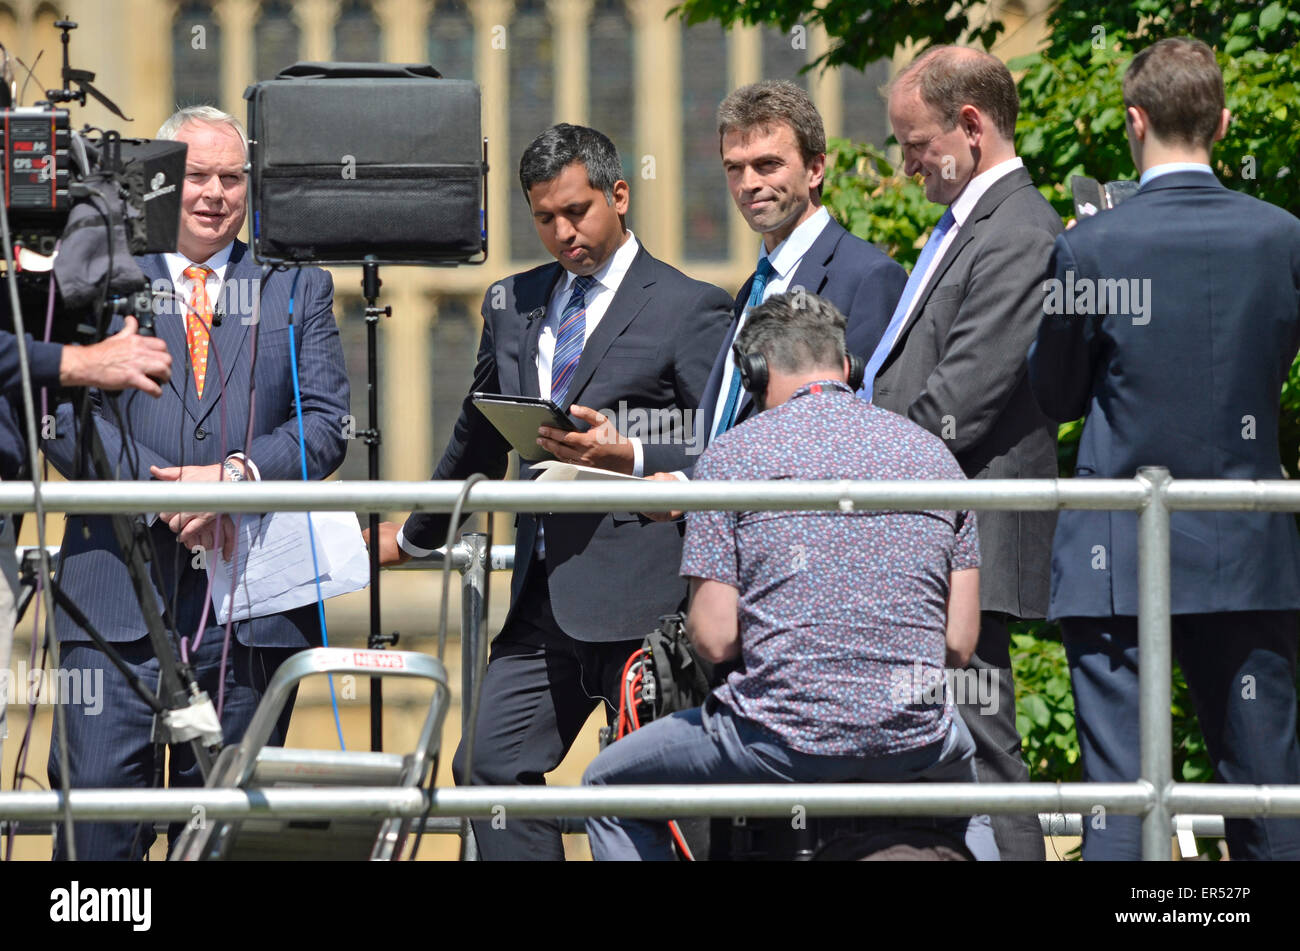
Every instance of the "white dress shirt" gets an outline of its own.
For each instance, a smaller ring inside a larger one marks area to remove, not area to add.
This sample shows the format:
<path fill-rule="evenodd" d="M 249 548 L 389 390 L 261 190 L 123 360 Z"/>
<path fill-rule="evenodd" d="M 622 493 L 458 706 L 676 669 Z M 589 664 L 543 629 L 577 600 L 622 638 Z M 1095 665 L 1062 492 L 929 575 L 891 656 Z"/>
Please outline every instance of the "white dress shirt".
<path fill-rule="evenodd" d="M 1172 162 L 1155 165 L 1149 168 L 1140 175 L 1139 186 L 1143 186 L 1153 179 L 1168 174 L 1186 171 L 1193 171 L 1202 172 L 1213 176 L 1214 172 L 1208 164 L 1192 162 Z"/>
<path fill-rule="evenodd" d="M 205 261 L 199 262 L 192 262 L 184 255 L 177 252 L 164 253 L 164 258 L 173 286 L 188 305 L 192 282 L 184 276 L 184 270 L 193 265 L 207 266 L 211 271 L 206 280 L 206 288 L 210 304 L 215 310 L 224 281 L 224 275 L 233 250 L 233 241 Z M 185 316 L 186 308 L 173 300 L 172 312 Z"/>
<path fill-rule="evenodd" d="M 815 213 L 802 223 L 770 253 L 765 252 L 765 246 L 760 239 L 758 261 L 767 258 L 772 268 L 763 292 L 763 301 L 789 290 L 795 272 L 807 252 L 831 220 L 829 213 L 825 207 L 821 207 Z M 717 403 L 710 425 L 709 433 L 714 435 L 720 422 L 735 369 L 734 359 L 726 359 Z M 745 326 L 749 308 L 745 307 L 739 319 L 735 334 L 727 342 L 728 351 Z"/>
<path fill-rule="evenodd" d="M 972 178 L 950 206 L 954 222 L 948 230 L 931 260 L 921 283 L 912 297 L 906 315 L 895 329 L 894 336 L 889 345 L 891 349 L 899 334 L 908 323 L 914 310 L 924 298 L 926 290 L 943 259 L 978 202 L 993 184 L 1016 169 L 1023 167 L 1023 161 L 1017 156 L 990 168 Z"/>

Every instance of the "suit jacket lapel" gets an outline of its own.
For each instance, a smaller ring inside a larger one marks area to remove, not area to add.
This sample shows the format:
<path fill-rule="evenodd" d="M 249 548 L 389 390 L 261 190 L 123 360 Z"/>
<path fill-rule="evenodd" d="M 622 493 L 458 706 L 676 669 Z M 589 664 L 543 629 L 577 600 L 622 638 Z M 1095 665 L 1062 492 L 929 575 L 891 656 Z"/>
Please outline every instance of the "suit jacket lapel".
<path fill-rule="evenodd" d="M 154 306 L 161 313 L 156 313 L 154 323 L 156 336 L 167 344 L 170 352 L 180 358 L 174 361 L 173 373 L 168 385 L 192 417 L 196 417 L 197 408 L 194 401 L 192 378 L 184 372 L 184 356 L 187 350 L 186 323 L 186 305 L 175 298 L 154 300 Z M 179 296 L 184 297 L 179 288 L 174 287 L 164 256 L 160 254 L 152 254 L 141 260 L 141 270 L 153 286 L 160 282 Z"/>
<path fill-rule="evenodd" d="M 638 252 L 596 328 L 589 334 L 566 395 L 564 409 L 573 404 L 614 341 L 650 301 L 649 290 L 655 282 L 647 267 L 649 255 L 643 245 Z"/>
<path fill-rule="evenodd" d="M 731 324 L 724 340 L 724 345 L 716 356 L 701 399 L 700 408 L 700 419 L 704 421 L 708 428 L 706 439 L 712 436 L 712 421 L 716 413 L 721 392 L 721 385 L 727 361 L 731 360 L 730 349 L 735 337 L 739 318 L 739 304 L 737 304 Z M 747 295 L 753 276 L 742 291 Z"/>
<path fill-rule="evenodd" d="M 957 260 L 968 243 L 973 239 L 979 222 L 991 215 L 1007 197 L 1019 188 L 1032 183 L 1027 171 L 1018 167 L 992 184 L 973 208 L 965 223 L 961 225 L 954 240 L 942 257 L 919 297 L 905 323 L 900 329 L 891 348 L 889 356 L 893 356 L 900 348 L 912 327 L 921 315 L 930 296 L 939 285 L 945 273 Z"/>
<path fill-rule="evenodd" d="M 522 335 L 519 350 L 518 370 L 519 374 L 518 384 L 521 395 L 534 398 L 540 397 L 538 374 L 538 343 L 545 321 L 550 299 L 558 282 L 564 278 L 564 269 L 557 263 L 551 266 L 546 278 L 535 283 L 516 299 L 516 310 L 523 318 Z"/>
<path fill-rule="evenodd" d="M 753 282 L 756 276 L 753 272 L 743 286 L 735 302 L 733 321 L 726 340 L 726 348 L 720 356 L 718 383 L 718 391 L 706 417 L 706 423 L 710 428 L 710 438 L 712 434 L 713 420 L 716 414 L 719 403 L 725 403 L 726 395 L 721 388 L 722 381 L 727 363 L 733 361 L 732 347 L 738 334 L 738 325 L 752 290 Z M 735 412 L 735 422 L 742 421 L 751 401 L 749 392 L 741 388 Z"/>
<path fill-rule="evenodd" d="M 920 297 L 909 318 L 908 326 L 923 309 L 933 291 L 938 287 L 945 273 L 958 258 L 965 247 L 973 238 L 977 219 L 973 214 L 961 228 L 939 262 L 926 286 L 921 292 Z"/>
<path fill-rule="evenodd" d="M 209 360 L 203 398 L 199 405 L 198 421 L 202 422 L 216 407 L 238 364 L 241 348 L 246 344 L 254 308 L 260 305 L 261 284 L 259 267 L 253 262 L 245 244 L 235 241 L 220 292 L 222 300 L 209 302 L 214 311 L 223 313 L 222 325 L 212 329 L 210 346 L 218 352 L 220 363 L 215 357 Z M 294 306 L 296 316 L 300 319 L 306 283 L 300 279 Z M 224 381 L 220 378 L 224 369 Z"/>
<path fill-rule="evenodd" d="M 828 263 L 833 256 L 836 246 L 847 233 L 845 229 L 832 219 L 826 225 L 801 259 L 789 284 L 790 289 L 800 285 L 809 293 L 820 293 L 826 282 L 828 271 Z"/>

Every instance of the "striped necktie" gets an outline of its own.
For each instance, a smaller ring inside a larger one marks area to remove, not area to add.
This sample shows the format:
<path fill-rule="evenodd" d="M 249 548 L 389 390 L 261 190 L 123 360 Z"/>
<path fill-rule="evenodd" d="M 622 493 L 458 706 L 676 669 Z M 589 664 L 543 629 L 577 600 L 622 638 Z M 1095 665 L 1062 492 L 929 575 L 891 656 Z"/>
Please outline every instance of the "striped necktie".
<path fill-rule="evenodd" d="M 734 426 L 741 387 L 740 375 L 733 363 L 731 367 L 731 377 L 726 402 L 713 437 L 714 439 Z M 762 303 L 766 285 L 774 269 L 768 257 L 764 256 L 758 264 L 744 312 L 745 314 Z"/>
<path fill-rule="evenodd" d="M 209 346 L 209 335 L 213 314 L 206 289 L 206 279 L 213 271 L 204 265 L 191 265 L 184 269 L 183 276 L 191 282 L 186 319 L 186 330 L 187 342 L 197 397 L 202 400 L 206 373 L 206 362 Z"/>
<path fill-rule="evenodd" d="M 580 276 L 575 279 L 570 297 L 561 315 L 552 362 L 551 392 L 550 399 L 558 406 L 564 407 L 568 389 L 581 356 L 585 341 L 586 325 L 586 294 L 598 282 L 590 276 Z"/>

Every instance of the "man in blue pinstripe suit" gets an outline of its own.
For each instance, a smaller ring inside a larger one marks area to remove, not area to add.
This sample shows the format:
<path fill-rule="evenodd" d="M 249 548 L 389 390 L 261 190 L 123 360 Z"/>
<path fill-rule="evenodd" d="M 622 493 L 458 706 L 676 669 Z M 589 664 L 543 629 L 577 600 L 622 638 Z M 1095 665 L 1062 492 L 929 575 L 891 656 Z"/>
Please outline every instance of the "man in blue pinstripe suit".
<path fill-rule="evenodd" d="M 191 107 L 169 118 L 158 134 L 189 144 L 178 253 L 141 258 L 140 265 L 155 287 L 173 287 L 178 298 L 155 321 L 178 369 L 158 400 L 99 398 L 93 418 L 117 478 L 198 481 L 301 478 L 299 441 L 290 368 L 290 298 L 292 294 L 307 471 L 312 479 L 324 479 L 342 463 L 346 446 L 343 418 L 348 412 L 348 382 L 332 306 L 332 279 L 318 268 L 289 273 L 262 274 L 237 236 L 245 217 L 247 140 L 237 120 L 210 107 Z M 200 685 L 215 702 L 221 696 L 225 743 L 239 741 L 271 676 L 288 655 L 321 642 L 315 605 L 238 623 L 228 646 L 209 606 L 203 551 L 216 547 L 219 517 L 211 513 L 163 513 L 148 529 L 157 557 L 150 566 L 160 605 L 168 606 Z M 147 787 L 162 775 L 162 749 L 151 742 L 152 713 L 70 617 L 60 610 L 56 618 L 63 668 L 104 677 L 98 715 L 90 704 L 68 704 L 69 778 L 58 775 L 57 737 L 51 745 L 49 768 L 52 787 Z M 110 520 L 104 516 L 73 516 L 67 521 L 57 581 L 152 691 L 157 687 L 159 670 Z M 155 838 L 150 824 L 81 822 L 74 829 L 78 859 L 135 859 L 145 853 Z M 56 436 L 44 444 L 48 457 L 66 477 L 85 477 L 76 456 L 75 413 L 65 404 L 58 412 Z M 170 785 L 199 785 L 203 781 L 188 746 L 173 746 L 169 764 Z M 283 742 L 291 706 L 282 717 L 271 742 Z M 54 857 L 67 856 L 66 843 L 59 837 Z M 250 378 L 251 348 L 256 343 L 255 379 Z M 254 300 L 260 300 L 260 316 L 254 325 Z M 252 440 L 244 444 L 251 412 Z"/>

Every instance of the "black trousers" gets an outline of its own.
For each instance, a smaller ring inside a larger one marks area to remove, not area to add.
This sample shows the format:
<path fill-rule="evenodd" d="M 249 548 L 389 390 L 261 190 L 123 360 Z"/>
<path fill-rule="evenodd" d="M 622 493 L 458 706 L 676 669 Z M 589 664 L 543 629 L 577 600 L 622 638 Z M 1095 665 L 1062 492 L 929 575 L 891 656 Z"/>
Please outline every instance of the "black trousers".
<path fill-rule="evenodd" d="M 620 676 L 630 654 L 641 646 L 641 639 L 596 643 L 580 642 L 563 633 L 554 620 L 544 567 L 534 565 L 510 620 L 494 641 L 481 689 L 471 779 L 473 785 L 545 785 L 544 775 L 560 764 L 595 707 L 603 703 L 610 723 L 616 717 Z M 504 809 L 490 819 L 472 821 L 480 857 L 485 860 L 564 860 L 559 822 L 547 819 L 515 819 Z M 464 737 L 453 759 L 453 774 L 458 785 L 467 784 Z"/>
<path fill-rule="evenodd" d="M 982 612 L 978 647 L 964 673 L 973 673 L 977 679 L 967 684 L 979 683 L 980 689 L 966 689 L 964 697 L 959 691 L 957 707 L 975 742 L 975 763 L 978 782 L 1029 782 L 1028 770 L 1021 752 L 1021 738 L 1016 727 L 1015 687 L 1010 664 L 1010 644 L 1007 616 L 997 612 Z M 1044 839 L 1038 815 L 1000 815 L 990 816 L 1001 861 L 1041 861 L 1046 859 Z"/>
<path fill-rule="evenodd" d="M 1172 650 L 1185 675 L 1217 781 L 1235 784 L 1300 784 L 1300 750 L 1296 730 L 1297 611 L 1258 611 L 1176 615 L 1171 618 Z M 1064 618 L 1062 628 L 1075 698 L 1077 726 L 1085 781 L 1136 781 L 1140 768 L 1139 699 L 1139 653 L 1136 618 L 1130 617 Z M 1225 834 L 1231 859 L 1300 859 L 1300 818 L 1225 818 Z M 1104 816 L 1104 821 L 1084 815 L 1084 860 L 1137 860 L 1141 853 L 1141 818 L 1133 816 Z"/>

